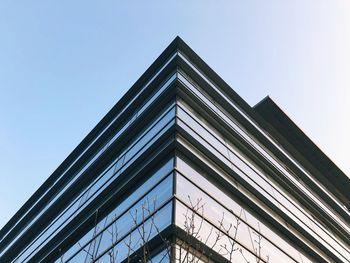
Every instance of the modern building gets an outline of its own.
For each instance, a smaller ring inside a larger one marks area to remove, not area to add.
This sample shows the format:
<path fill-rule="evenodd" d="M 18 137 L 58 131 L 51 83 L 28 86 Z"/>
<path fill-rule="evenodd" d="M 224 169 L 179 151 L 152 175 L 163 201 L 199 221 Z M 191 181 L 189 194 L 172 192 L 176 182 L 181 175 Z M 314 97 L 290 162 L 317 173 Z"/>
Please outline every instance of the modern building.
<path fill-rule="evenodd" d="M 240 97 L 194 52 L 180 38 L 176 38 L 118 102 L 0 231 L 0 262 L 203 262 L 268 263 L 350 262 L 350 180 L 290 119 L 269 97 L 252 108 Z"/>

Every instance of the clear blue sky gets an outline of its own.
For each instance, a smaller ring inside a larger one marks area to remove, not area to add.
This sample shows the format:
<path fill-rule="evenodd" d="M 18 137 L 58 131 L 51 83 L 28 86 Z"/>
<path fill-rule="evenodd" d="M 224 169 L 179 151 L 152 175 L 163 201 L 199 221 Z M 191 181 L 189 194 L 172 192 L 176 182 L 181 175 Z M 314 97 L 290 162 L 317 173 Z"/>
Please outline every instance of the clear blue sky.
<path fill-rule="evenodd" d="M 129 88 L 171 41 L 176 35 L 180 36 L 252 106 L 266 95 L 271 96 L 289 115 L 346 173 L 350 174 L 349 150 L 350 146 L 350 1 L 325 0 L 207 1 L 202 0 L 160 1 L 81 1 L 61 0 L 23 1 L 1 0 L 0 8 L 0 228 L 4 225 L 9 219 Z"/>

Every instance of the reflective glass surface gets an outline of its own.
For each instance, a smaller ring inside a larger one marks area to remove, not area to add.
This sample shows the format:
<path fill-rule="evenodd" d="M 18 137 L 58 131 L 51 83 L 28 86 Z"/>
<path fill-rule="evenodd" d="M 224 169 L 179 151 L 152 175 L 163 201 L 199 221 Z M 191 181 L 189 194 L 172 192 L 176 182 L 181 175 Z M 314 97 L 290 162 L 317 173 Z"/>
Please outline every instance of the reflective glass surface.
<path fill-rule="evenodd" d="M 159 183 L 159 181 L 170 171 L 165 171 L 165 168 L 170 169 L 168 161 L 167 165 L 161 169 L 150 178 L 116 207 L 109 215 L 105 221 L 102 220 L 103 226 L 98 225 L 98 227 L 91 230 L 86 234 L 70 249 L 64 254 L 64 259 L 68 259 L 82 249 L 82 247 L 88 247 L 93 237 L 102 236 L 99 251 L 103 250 L 107 247 L 112 237 L 111 233 L 116 233 L 120 236 L 129 230 L 125 226 L 136 216 L 130 212 L 141 211 L 145 205 L 150 205 L 148 213 L 154 211 L 158 207 L 171 198 L 173 190 L 172 174 Z M 122 225 L 123 228 L 117 229 L 117 225 Z M 138 220 L 141 218 L 135 218 Z M 84 254 L 82 251 L 80 254 Z M 156 183 L 157 185 L 153 188 Z"/>
<path fill-rule="evenodd" d="M 18 258 L 20 261 L 26 258 L 39 248 L 38 245 L 43 246 L 49 241 L 52 236 L 52 234 L 57 232 L 70 222 L 69 220 L 80 211 L 84 208 L 116 178 L 155 141 L 174 123 L 175 111 L 174 105 L 171 108 L 166 110 L 155 122 L 151 123 L 149 128 L 145 130 L 142 134 L 135 138 L 134 143 L 119 155 L 116 162 L 107 169 L 107 171 L 97 178 L 93 184 L 79 197 L 57 219 L 40 235 L 36 239 Z M 80 201 L 83 197 L 86 201 L 84 202 Z M 85 195 L 88 191 L 88 197 Z"/>
<path fill-rule="evenodd" d="M 166 249 L 162 251 L 152 258 L 149 262 L 150 263 L 166 263 L 170 262 L 170 253 L 169 249 Z"/>
<path fill-rule="evenodd" d="M 183 240 L 178 239 L 176 244 L 175 247 L 175 262 L 178 263 L 187 263 L 191 262 L 200 263 L 214 263 L 214 261 L 210 259 L 210 257 L 205 255 L 200 251 L 198 251 L 192 247 L 188 246 Z"/>
<path fill-rule="evenodd" d="M 272 262 L 278 262 L 278 258 L 284 262 L 312 262 L 305 257 L 296 249 L 278 234 L 259 220 L 250 212 L 236 202 L 233 197 L 226 194 L 217 186 L 211 182 L 180 158 L 177 158 L 177 169 L 184 175 L 178 174 L 176 175 L 177 188 L 176 196 L 180 198 L 186 205 L 191 206 L 189 202 L 192 198 L 192 203 L 199 199 L 203 205 L 203 214 L 205 218 L 218 227 L 226 230 L 232 227 L 228 232 L 231 236 L 235 236 L 235 239 L 251 251 L 256 251 L 255 240 L 259 238 L 261 249 L 261 254 L 269 257 Z"/>
<path fill-rule="evenodd" d="M 215 251 L 220 253 L 224 257 L 234 263 L 240 263 L 246 258 L 248 262 L 256 262 L 257 256 L 249 251 L 243 246 L 237 242 L 224 232 L 208 222 L 200 213 L 195 212 L 190 208 L 177 200 L 176 205 L 176 209 L 175 224 L 184 230 L 186 234 L 194 236 L 198 240 Z M 226 247 L 229 252 L 221 250 Z"/>
<path fill-rule="evenodd" d="M 271 179 L 256 168 L 251 161 L 238 151 L 238 149 L 231 144 L 224 138 L 212 127 L 200 120 L 190 108 L 182 102 L 178 108 L 179 125 L 185 129 L 192 136 L 214 154 L 229 167 L 249 183 L 275 205 L 312 235 L 330 250 L 339 257 L 346 260 L 350 250 L 346 248 L 345 244 L 340 243 L 332 233 L 320 227 L 313 217 L 302 206 L 286 193 L 282 193 L 280 189 Z"/>
<path fill-rule="evenodd" d="M 80 261 L 87 253 L 83 250 L 68 261 L 73 263 L 88 262 L 110 262 L 112 254 L 114 262 L 121 262 L 126 259 L 131 257 L 136 250 L 141 248 L 145 245 L 155 236 L 171 224 L 172 212 L 172 203 L 170 202 L 155 213 L 145 218 L 145 220 L 140 225 L 132 226 L 133 222 L 129 222 L 130 224 L 125 227 L 130 227 L 130 231 L 127 235 L 121 236 L 118 235 L 115 239 L 111 240 L 107 248 L 103 251 L 98 251 L 97 254 L 94 254 L 84 261 Z M 95 248 L 99 246 L 96 245 Z"/>
<path fill-rule="evenodd" d="M 185 78 L 183 73 L 178 73 L 179 78 L 189 90 L 197 96 L 211 109 L 231 127 L 235 131 L 254 148 L 260 152 L 264 157 L 269 162 L 279 170 L 291 183 L 296 185 L 299 188 L 314 202 L 315 206 L 320 206 L 322 210 L 329 215 L 336 221 L 350 234 L 350 226 L 349 222 L 345 222 L 338 216 L 334 213 L 333 208 L 325 205 L 319 197 L 300 181 L 297 178 L 287 167 L 276 158 L 266 149 L 257 142 L 245 129 L 241 128 L 237 121 L 233 118 L 217 103 L 211 98 L 187 76 Z M 268 139 L 290 160 L 296 165 L 331 198 L 338 204 L 340 208 L 350 215 L 349 211 L 346 211 L 339 201 L 335 198 L 327 190 L 314 180 L 310 174 L 299 165 L 280 147 L 276 144 L 267 136 Z M 228 102 L 245 117 L 266 137 L 265 133 L 253 122 L 238 108 L 232 103 L 232 102 Z M 227 96 L 222 97 L 227 100 Z M 211 82 L 210 85 L 214 85 Z"/>
<path fill-rule="evenodd" d="M 282 154 L 286 157 L 302 172 L 320 188 L 326 194 L 346 213 L 350 216 L 350 211 L 346 210 L 342 204 L 323 186 L 315 180 L 311 174 L 281 147 L 263 130 L 259 126 L 253 119 L 249 116 L 228 96 L 222 92 L 220 88 L 213 82 L 185 57 L 180 51 L 179 56 L 197 73 L 220 95 L 226 102 L 236 110 L 268 140 L 276 147 L 279 149 Z M 209 103 L 210 107 L 214 105 L 215 111 L 221 117 L 225 116 L 228 123 L 239 130 L 241 130 L 241 135 L 262 153 L 266 157 L 278 167 L 284 170 L 283 164 L 281 165 L 278 160 L 271 155 L 268 150 L 260 146 L 250 134 L 243 130 L 237 125 L 237 121 L 230 117 L 224 109 L 211 98 L 209 100 L 209 96 L 202 95 L 205 94 L 191 78 L 180 70 L 179 79 L 198 96 L 205 101 Z M 321 203 L 322 208 L 328 213 L 349 232 L 350 227 L 350 223 L 339 219 L 333 212 L 332 207 L 328 207 Z M 291 180 L 304 190 L 307 195 L 317 203 L 317 197 L 312 191 L 302 184 L 298 185 L 298 182 L 294 180 L 295 178 L 288 178 Z M 290 174 L 291 177 L 295 177 L 294 175 Z M 323 202 L 320 198 L 319 201 Z"/>

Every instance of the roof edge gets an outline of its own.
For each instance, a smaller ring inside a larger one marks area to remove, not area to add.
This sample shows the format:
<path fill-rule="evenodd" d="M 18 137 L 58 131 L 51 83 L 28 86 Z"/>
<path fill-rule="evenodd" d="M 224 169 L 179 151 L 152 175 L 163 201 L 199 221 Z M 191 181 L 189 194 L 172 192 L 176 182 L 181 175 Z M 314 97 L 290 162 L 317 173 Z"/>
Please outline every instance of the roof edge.
<path fill-rule="evenodd" d="M 330 190 L 350 209 L 350 178 L 324 153 L 297 125 L 277 104 L 273 99 L 268 96 L 256 104 L 253 108 L 267 123 L 265 129 L 275 137 L 282 146 L 286 148 L 306 169 L 316 170 L 320 173 L 317 178 L 322 184 Z"/>

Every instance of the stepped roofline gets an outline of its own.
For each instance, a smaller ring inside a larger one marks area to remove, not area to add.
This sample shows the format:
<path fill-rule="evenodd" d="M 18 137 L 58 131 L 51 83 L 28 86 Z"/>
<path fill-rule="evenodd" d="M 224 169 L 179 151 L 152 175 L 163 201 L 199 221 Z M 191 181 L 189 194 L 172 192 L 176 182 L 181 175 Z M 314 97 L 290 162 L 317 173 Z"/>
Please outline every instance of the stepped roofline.
<path fill-rule="evenodd" d="M 343 202 L 348 208 L 350 211 L 350 178 L 324 153 L 288 116 L 271 98 L 268 96 L 253 107 L 265 121 L 265 129 L 272 134 L 274 138 L 304 166 L 324 185 Z"/>

